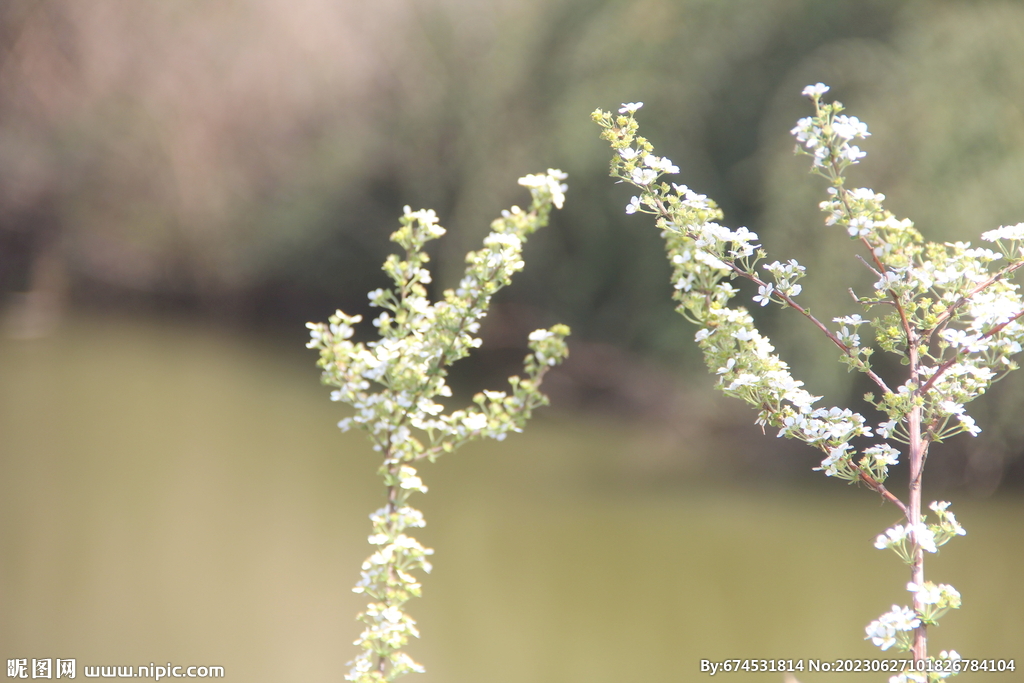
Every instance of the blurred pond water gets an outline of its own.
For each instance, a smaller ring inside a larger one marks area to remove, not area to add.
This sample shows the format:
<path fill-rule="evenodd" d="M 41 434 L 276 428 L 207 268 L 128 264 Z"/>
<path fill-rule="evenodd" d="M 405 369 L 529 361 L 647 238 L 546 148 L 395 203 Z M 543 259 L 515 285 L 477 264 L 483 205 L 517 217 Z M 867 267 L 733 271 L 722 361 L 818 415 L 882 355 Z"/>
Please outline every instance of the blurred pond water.
<path fill-rule="evenodd" d="M 359 434 L 342 434 L 333 426 L 342 414 L 319 384 L 313 354 L 185 326 L 104 319 L 71 319 L 50 339 L 0 342 L 0 658 L 77 658 L 78 666 L 164 663 L 225 666 L 227 679 L 246 683 L 341 680 L 359 627 L 352 619 L 363 600 L 349 591 L 369 550 L 367 515 L 382 502 L 374 455 Z M 425 638 L 409 649 L 429 669 L 419 682 L 701 681 L 700 658 L 876 658 L 880 651 L 863 641 L 863 627 L 895 602 L 906 603 L 904 568 L 893 555 L 874 550 L 871 540 L 898 517 L 868 494 L 822 479 L 813 490 L 749 490 L 699 482 L 683 487 L 641 485 L 628 476 L 629 454 L 646 444 L 644 429 L 545 410 L 523 434 L 500 443 L 475 444 L 420 471 L 432 491 L 419 500 L 429 523 L 420 538 L 437 551 L 423 597 L 409 606 Z M 1024 642 L 1023 505 L 1019 499 L 954 500 L 953 508 L 970 532 L 928 562 L 929 577 L 958 587 L 965 605 L 931 633 L 934 651 L 950 647 L 969 657 L 1019 657 Z M 801 681 L 881 681 L 886 675 L 801 674 Z M 729 680 L 782 681 L 780 674 L 729 674 Z M 1022 680 L 1018 674 L 984 674 L 985 681 Z"/>

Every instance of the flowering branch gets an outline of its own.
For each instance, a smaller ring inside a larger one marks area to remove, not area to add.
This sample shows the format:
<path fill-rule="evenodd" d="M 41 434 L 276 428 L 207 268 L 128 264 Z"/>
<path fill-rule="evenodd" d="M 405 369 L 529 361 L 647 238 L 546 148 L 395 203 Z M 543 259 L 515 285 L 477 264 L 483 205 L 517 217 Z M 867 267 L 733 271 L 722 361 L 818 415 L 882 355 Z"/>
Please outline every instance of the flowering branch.
<path fill-rule="evenodd" d="M 421 585 L 413 572 L 432 570 L 427 557 L 434 552 L 404 532 L 425 525 L 422 513 L 408 505 L 410 493 L 427 491 L 411 462 L 431 460 L 481 436 L 502 441 L 508 433 L 521 431 L 534 409 L 548 402 L 539 389 L 546 372 L 568 356 L 565 324 L 529 334 L 530 353 L 524 361 L 525 378 L 510 377 L 511 392 L 486 390 L 473 398 L 474 407 L 448 412 L 434 398 L 453 395 L 446 383 L 447 368 L 482 343 L 476 336 L 494 293 L 511 282 L 512 275 L 523 268 L 522 247 L 528 236 L 547 223 L 551 208 L 563 207 L 565 174 L 550 168 L 546 174 L 525 176 L 518 182 L 531 190 L 532 204 L 528 212 L 514 206 L 495 221 L 482 249 L 468 254 L 465 274 L 456 289 L 445 290 L 442 301 L 430 303 L 425 285 L 432 282 L 423 245 L 445 234 L 432 210 L 412 211 L 406 206 L 400 229 L 390 237 L 405 250 L 404 258 L 392 254 L 383 265 L 396 287 L 369 292 L 370 305 L 384 310 L 373 322 L 380 332 L 380 341 L 353 343 L 354 326 L 362 318 L 337 311 L 326 323 L 308 323 L 311 339 L 307 347 L 319 349 L 323 383 L 335 387 L 330 399 L 351 404 L 356 413 L 338 423 L 342 431 L 355 427 L 367 432 L 374 450 L 383 454 L 380 470 L 386 489 L 386 505 L 369 516 L 374 530 L 368 541 L 377 549 L 363 564 L 361 578 L 353 590 L 372 599 L 358 618 L 367 626 L 355 642 L 361 649 L 345 679 L 362 683 L 389 682 L 406 673 L 425 670 L 402 650 L 410 637 L 419 637 L 414 620 L 403 611 L 404 603 L 421 594 Z"/>
<path fill-rule="evenodd" d="M 847 189 L 844 171 L 866 155 L 852 142 L 869 136 L 865 123 L 843 114 L 840 102 L 825 103 L 820 99 L 829 87 L 819 83 L 803 90 L 813 103 L 815 115 L 801 119 L 792 131 L 799 143 L 796 150 L 813 158 L 811 172 L 828 180 L 828 199 L 820 204 L 828 225 L 839 225 L 867 251 L 872 264 L 859 257 L 877 278 L 873 293 L 853 298 L 875 317 L 866 319 L 857 314 L 833 319 L 842 326 L 833 331 L 796 302 L 805 268 L 793 260 L 762 265 L 772 278 L 761 278 L 754 270 L 767 255 L 747 228 L 729 229 L 718 223 L 723 214 L 712 200 L 681 185 L 661 181 L 662 176 L 680 171 L 670 160 L 655 155 L 651 143 L 639 135 L 635 115 L 643 103 L 625 103 L 616 115 L 598 110 L 592 115 L 614 150 L 610 175 L 637 188 L 625 212 L 652 214 L 665 240 L 679 312 L 700 327 L 695 338 L 723 393 L 740 398 L 759 409 L 757 424 L 779 428 L 778 435 L 802 440 L 826 454 L 818 469 L 832 477 L 865 484 L 901 510 L 906 520 L 877 537 L 875 547 L 892 549 L 911 569 L 912 608 L 896 606 L 866 628 L 867 638 L 884 651 L 894 646 L 910 652 L 923 669 L 894 676 L 890 683 L 940 680 L 959 671 L 959 655 L 954 651 L 940 653 L 938 660 L 927 658 L 927 628 L 947 611 L 960 607 L 960 594 L 946 584 L 936 585 L 924 579 L 924 555 L 965 532 L 943 501 L 929 505 L 938 521 L 929 524 L 921 510 L 923 471 L 930 443 L 964 432 L 976 435 L 980 430 L 963 407 L 1017 365 L 1012 359 L 1024 341 L 1024 307 L 1016 285 L 1006 279 L 1024 265 L 1024 223 L 983 233 L 982 240 L 998 244 L 999 253 L 964 243 L 926 243 L 908 219 L 899 220 L 881 206 L 885 196 L 866 188 Z M 726 279 L 745 278 L 759 287 L 753 301 L 762 306 L 775 302 L 802 315 L 843 352 L 839 361 L 867 375 L 882 392 L 880 399 L 868 393 L 865 401 L 888 416 L 873 432 L 862 415 L 845 408 L 813 408 L 820 399 L 804 390 L 744 308 L 729 306 L 738 291 Z M 871 369 L 869 360 L 875 348 L 862 346 L 858 328 L 867 322 L 873 329 L 876 348 L 901 356 L 908 369 L 905 381 L 894 390 Z M 909 487 L 906 503 L 884 488 L 889 466 L 898 465 L 900 452 L 886 441 L 908 445 Z M 883 441 L 857 452 L 851 439 L 874 436 Z M 1009 263 L 993 274 L 988 265 L 1001 258 Z"/>

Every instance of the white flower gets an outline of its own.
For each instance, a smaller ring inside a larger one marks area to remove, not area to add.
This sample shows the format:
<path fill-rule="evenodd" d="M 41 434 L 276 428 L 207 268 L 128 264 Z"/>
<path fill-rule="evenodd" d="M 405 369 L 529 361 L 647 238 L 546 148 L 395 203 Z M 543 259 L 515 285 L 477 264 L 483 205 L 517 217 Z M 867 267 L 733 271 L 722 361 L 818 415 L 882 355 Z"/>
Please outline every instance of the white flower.
<path fill-rule="evenodd" d="M 874 645 L 880 647 L 883 651 L 886 650 L 896 643 L 895 635 L 896 631 L 891 624 L 876 619 L 865 628 L 866 635 L 866 639 L 870 639 Z"/>
<path fill-rule="evenodd" d="M 432 400 L 425 398 L 421 398 L 417 404 L 417 409 L 428 415 L 435 416 L 439 414 L 443 410 L 443 406 L 432 401 Z"/>
<path fill-rule="evenodd" d="M 848 117 L 844 115 L 840 115 L 835 117 L 832 123 L 832 128 L 836 135 L 846 140 L 849 140 L 859 136 L 861 138 L 869 136 L 866 124 L 862 122 L 856 117 Z"/>
<path fill-rule="evenodd" d="M 637 169 L 632 170 L 631 178 L 635 184 L 643 186 L 648 185 L 656 180 L 659 174 L 654 170 L 649 168 Z"/>
<path fill-rule="evenodd" d="M 724 366 L 717 369 L 716 374 L 725 374 L 732 371 L 735 365 L 735 358 L 729 358 Z"/>
<path fill-rule="evenodd" d="M 763 306 L 767 306 L 770 301 L 771 303 L 771 294 L 775 287 L 775 286 L 770 283 L 769 283 L 758 288 L 758 295 L 754 297 L 754 301 L 761 304 Z"/>
<path fill-rule="evenodd" d="M 411 433 L 407 426 L 402 425 L 390 435 L 390 442 L 394 445 L 399 445 L 406 442 L 411 437 Z"/>
<path fill-rule="evenodd" d="M 625 210 L 627 214 L 634 214 L 639 210 L 641 206 L 641 202 L 639 197 L 633 196 L 630 202 L 627 206 Z"/>
<path fill-rule="evenodd" d="M 827 147 L 822 146 L 814 148 L 814 166 L 824 166 L 824 160 L 828 158 L 830 151 Z"/>
<path fill-rule="evenodd" d="M 842 153 L 851 163 L 857 163 L 862 158 L 866 156 L 866 152 L 861 151 L 858 146 L 843 146 Z"/>
<path fill-rule="evenodd" d="M 820 82 L 814 85 L 809 85 L 804 88 L 802 92 L 803 95 L 814 98 L 818 98 L 831 88 L 823 83 Z"/>
<path fill-rule="evenodd" d="M 880 616 L 878 620 L 873 621 L 865 630 L 867 634 L 866 639 L 871 639 L 874 644 L 884 651 L 896 643 L 896 631 L 912 631 L 920 625 L 920 620 L 911 608 L 893 605 L 891 611 Z"/>
<path fill-rule="evenodd" d="M 934 583 L 928 581 L 921 585 L 911 582 L 907 583 L 907 590 L 915 594 L 917 600 L 924 604 L 934 604 L 938 602 L 940 598 L 940 592 L 938 588 Z"/>
<path fill-rule="evenodd" d="M 913 537 L 917 545 L 929 553 L 937 553 L 937 548 L 934 533 L 925 523 L 919 523 L 907 529 L 913 532 Z"/>
<path fill-rule="evenodd" d="M 771 282 L 766 285 L 759 286 L 759 294 L 753 297 L 753 301 L 759 303 L 763 307 L 770 303 L 774 287 Z"/>
<path fill-rule="evenodd" d="M 973 436 L 977 436 L 981 432 L 981 428 L 977 426 L 975 420 L 971 417 L 965 414 L 958 414 L 956 418 L 960 421 L 962 428 Z"/>
<path fill-rule="evenodd" d="M 797 125 L 789 132 L 796 137 L 798 141 L 803 142 L 809 148 L 816 147 L 820 141 L 821 130 L 814 123 L 814 119 L 810 117 L 806 117 L 798 120 Z"/>
<path fill-rule="evenodd" d="M 700 262 L 713 268 L 725 271 L 729 271 L 730 267 L 724 262 L 715 256 L 702 249 L 699 249 L 694 252 L 693 256 L 695 260 Z"/>
<path fill-rule="evenodd" d="M 644 164 L 645 164 L 652 169 L 665 173 L 674 174 L 679 173 L 679 168 L 673 164 L 668 158 L 662 158 L 649 154 L 644 157 Z"/>
<path fill-rule="evenodd" d="M 745 386 L 755 386 L 759 380 L 758 376 L 748 373 L 741 373 L 727 388 L 728 391 L 732 391 Z"/>
<path fill-rule="evenodd" d="M 871 188 L 856 188 L 850 191 L 851 198 L 861 201 L 869 202 L 871 201 L 880 203 L 885 200 L 885 195 L 880 193 L 875 193 Z M 830 188 L 831 193 L 832 188 Z"/>
<path fill-rule="evenodd" d="M 944 400 L 939 403 L 938 406 L 940 413 L 944 415 L 959 415 L 964 413 L 964 406 L 951 400 Z"/>
<path fill-rule="evenodd" d="M 898 607 L 893 604 L 893 610 L 888 614 L 882 617 L 889 616 L 893 625 L 897 630 L 906 631 L 910 631 L 916 629 L 920 624 L 920 620 L 916 615 L 914 611 L 908 607 Z"/>
<path fill-rule="evenodd" d="M 637 102 L 633 103 L 624 103 L 620 109 L 618 110 L 620 114 L 633 114 L 643 106 L 643 102 Z"/>
<path fill-rule="evenodd" d="M 863 236 L 867 236 L 874 224 L 874 222 L 865 216 L 857 216 L 851 220 L 847 229 L 848 233 L 851 237 Z"/>
<path fill-rule="evenodd" d="M 887 444 L 881 444 L 869 448 L 864 451 L 865 455 L 872 456 L 878 464 L 884 466 L 897 465 L 899 461 L 898 458 L 900 452 Z"/>
<path fill-rule="evenodd" d="M 618 152 L 622 158 L 626 161 L 630 161 L 638 156 L 637 150 L 631 147 L 627 147 L 622 149 L 618 150 Z"/>
<path fill-rule="evenodd" d="M 877 431 L 880 437 L 886 439 L 890 438 L 896 427 L 898 421 L 894 419 L 889 421 L 879 423 Z"/>
<path fill-rule="evenodd" d="M 893 271 L 886 271 L 882 277 L 874 284 L 874 288 L 880 291 L 892 288 L 900 279 L 900 275 Z"/>
<path fill-rule="evenodd" d="M 401 488 L 419 491 L 423 493 L 427 493 L 427 487 L 424 486 L 421 479 L 417 476 L 416 471 L 412 466 L 402 465 L 399 470 L 398 475 L 399 483 Z"/>
<path fill-rule="evenodd" d="M 879 549 L 886 549 L 903 541 L 906 537 L 909 530 L 902 525 L 896 525 L 877 537 L 874 546 Z"/>
<path fill-rule="evenodd" d="M 740 328 L 732 333 L 731 336 L 736 339 L 742 342 L 747 341 L 751 341 L 755 339 L 756 332 L 750 329 L 744 328 Z"/>
<path fill-rule="evenodd" d="M 953 586 L 946 584 L 940 584 L 936 587 L 939 593 L 939 599 L 937 602 L 942 606 L 947 606 L 957 609 L 960 607 L 962 599 L 960 594 Z"/>
<path fill-rule="evenodd" d="M 546 190 L 551 196 L 552 204 L 560 210 L 563 206 L 565 197 L 564 192 L 568 189 L 566 185 L 558 182 L 567 178 L 567 174 L 557 169 L 549 169 L 546 174 L 530 174 L 519 179 L 518 182 L 522 186 L 543 191 Z"/>
<path fill-rule="evenodd" d="M 837 448 L 830 449 L 828 457 L 821 462 L 821 467 L 816 469 L 824 470 L 827 476 L 835 476 L 839 473 L 836 464 L 841 461 L 851 447 L 848 443 L 841 443 Z"/>
<path fill-rule="evenodd" d="M 860 345 L 860 335 L 853 333 L 844 325 L 839 331 L 837 337 L 846 344 L 851 347 L 856 347 Z"/>
<path fill-rule="evenodd" d="M 477 412 L 466 416 L 463 420 L 463 425 L 471 431 L 477 431 L 486 429 L 488 425 L 488 420 L 486 415 Z"/>
<path fill-rule="evenodd" d="M 981 239 L 992 242 L 1000 239 L 1019 240 L 1024 239 L 1024 223 L 1019 223 L 1012 226 L 1002 226 L 995 230 L 985 232 L 981 235 Z"/>
<path fill-rule="evenodd" d="M 424 673 L 426 668 L 416 662 L 407 654 L 403 652 L 398 652 L 391 655 L 391 659 L 395 670 L 405 670 L 416 673 Z"/>

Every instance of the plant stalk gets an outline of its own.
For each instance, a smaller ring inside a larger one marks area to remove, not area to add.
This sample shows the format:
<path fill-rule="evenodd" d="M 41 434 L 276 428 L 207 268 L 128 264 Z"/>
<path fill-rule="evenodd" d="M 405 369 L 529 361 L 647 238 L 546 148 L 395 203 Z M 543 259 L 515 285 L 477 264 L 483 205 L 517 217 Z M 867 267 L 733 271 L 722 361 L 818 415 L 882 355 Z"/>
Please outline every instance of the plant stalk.
<path fill-rule="evenodd" d="M 922 479 L 925 453 L 927 445 L 922 438 L 922 406 L 915 404 L 908 415 L 909 449 L 909 486 L 907 506 L 907 519 L 912 530 L 913 548 L 913 561 L 911 567 L 911 581 L 919 587 L 924 584 L 924 552 L 918 538 L 918 530 L 922 521 L 921 510 Z M 927 625 L 923 622 L 915 629 L 912 651 L 914 662 L 927 660 Z M 907 334 L 911 381 L 918 386 L 918 341 L 910 326 L 905 324 Z M 919 615 L 924 613 L 924 605 L 921 601 L 920 592 L 914 592 L 914 609 Z"/>

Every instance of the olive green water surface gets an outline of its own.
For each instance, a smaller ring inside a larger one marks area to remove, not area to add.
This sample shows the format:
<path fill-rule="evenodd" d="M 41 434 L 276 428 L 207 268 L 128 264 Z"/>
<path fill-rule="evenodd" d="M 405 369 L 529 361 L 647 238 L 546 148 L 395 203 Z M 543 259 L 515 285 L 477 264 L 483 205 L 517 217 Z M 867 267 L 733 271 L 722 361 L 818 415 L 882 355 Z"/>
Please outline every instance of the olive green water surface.
<path fill-rule="evenodd" d="M 245 683 L 341 681 L 359 628 L 352 618 L 363 602 L 349 591 L 369 547 L 367 515 L 382 502 L 374 454 L 358 434 L 342 434 L 333 426 L 343 414 L 319 384 L 313 354 L 177 325 L 80 318 L 67 323 L 51 338 L 0 344 L 0 658 L 75 658 L 79 665 L 224 665 L 227 680 Z M 752 490 L 704 483 L 650 487 L 629 476 L 631 457 L 648 442 L 642 428 L 549 411 L 504 443 L 475 444 L 420 470 L 431 491 L 419 499 L 429 524 L 419 537 L 437 551 L 423 598 L 409 604 L 424 637 L 410 648 L 429 673 L 407 678 L 425 683 L 516 682 L 699 681 L 702 658 L 877 658 L 882 653 L 863 640 L 864 626 L 895 603 L 906 604 L 906 571 L 893 555 L 873 549 L 871 540 L 898 517 L 874 497 L 823 478 L 812 491 Z M 1024 504 L 1017 499 L 955 500 L 953 508 L 970 532 L 928 561 L 929 576 L 961 590 L 965 607 L 932 632 L 933 649 L 954 648 L 966 656 L 1009 658 L 1024 652 Z M 885 681 L 885 674 L 800 674 L 800 681 Z M 974 674 L 956 680 L 1024 681 L 1023 661 L 1017 674 Z M 781 674 L 718 674 L 730 681 L 782 681 Z"/>

